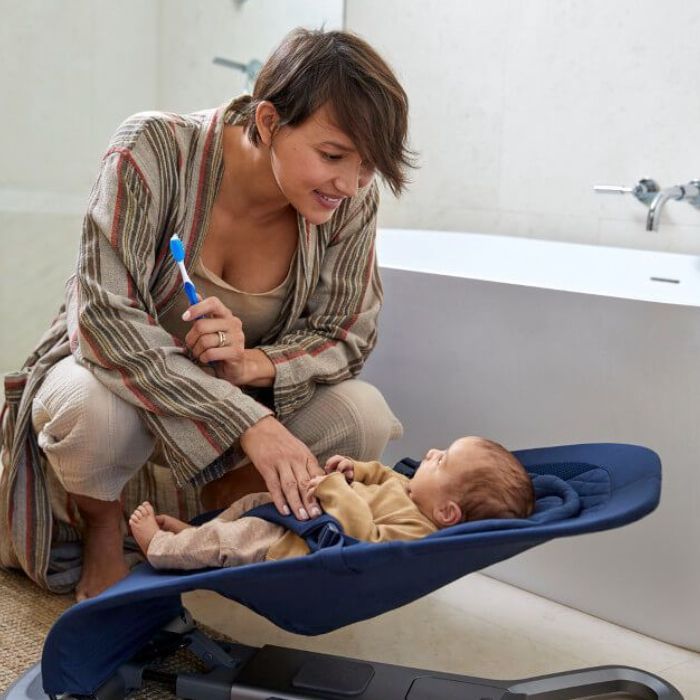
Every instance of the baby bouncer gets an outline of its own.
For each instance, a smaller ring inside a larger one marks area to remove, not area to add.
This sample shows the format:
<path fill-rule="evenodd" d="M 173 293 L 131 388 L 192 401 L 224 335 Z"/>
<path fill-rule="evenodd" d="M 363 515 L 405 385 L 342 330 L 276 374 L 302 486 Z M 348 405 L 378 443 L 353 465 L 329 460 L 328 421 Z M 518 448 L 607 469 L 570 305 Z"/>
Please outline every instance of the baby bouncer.
<path fill-rule="evenodd" d="M 309 541 L 311 555 L 226 569 L 210 569 L 193 572 L 157 572 L 144 563 L 112 588 L 67 610 L 52 627 L 45 642 L 42 661 L 20 678 L 5 695 L 10 700 L 66 696 L 86 696 L 102 700 L 117 700 L 153 681 L 165 685 L 180 698 L 215 700 L 343 700 L 561 700 L 621 693 L 647 699 L 683 700 L 681 694 L 665 680 L 636 668 L 605 666 L 518 680 L 492 680 L 363 661 L 270 646 L 259 648 L 213 641 L 197 629 L 181 602 L 182 592 L 206 588 L 246 605 L 284 629 L 304 635 L 321 634 L 404 605 L 456 579 L 555 538 L 604 530 L 628 524 L 650 513 L 659 504 L 661 475 L 659 458 L 647 448 L 617 444 L 590 444 L 525 450 L 515 453 L 532 476 L 536 498 L 536 512 L 527 520 L 491 520 L 465 523 L 442 530 L 418 541 L 374 544 L 359 542 L 345 536 L 332 518 L 325 516 L 310 523 L 282 520 Z M 207 669 L 201 673 L 163 672 L 161 660 L 184 646 L 199 657 Z M 419 463 L 406 459 L 396 465 L 396 469 L 411 477 Z M 340 587 L 346 592 L 341 606 L 334 594 Z M 271 507 L 269 518 L 279 518 Z"/>

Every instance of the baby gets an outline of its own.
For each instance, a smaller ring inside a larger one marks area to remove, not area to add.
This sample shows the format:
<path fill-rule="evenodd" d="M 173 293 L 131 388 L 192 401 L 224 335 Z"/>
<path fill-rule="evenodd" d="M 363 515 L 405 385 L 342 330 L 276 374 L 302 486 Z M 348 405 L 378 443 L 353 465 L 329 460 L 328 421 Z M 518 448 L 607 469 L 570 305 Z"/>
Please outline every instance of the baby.
<path fill-rule="evenodd" d="M 491 518 L 526 518 L 533 512 L 534 494 L 530 479 L 519 461 L 498 443 L 479 437 L 464 437 L 454 441 L 447 450 L 430 449 L 411 480 L 378 462 L 363 463 L 336 454 L 325 463 L 325 474 L 311 479 L 308 488 L 318 499 L 324 510 L 340 522 L 346 534 L 360 540 L 374 542 L 417 539 L 443 528 L 467 521 Z M 208 567 L 226 567 L 308 554 L 309 550 L 304 540 L 282 526 L 254 517 L 240 517 L 249 509 L 271 501 L 269 493 L 258 493 L 239 499 L 214 519 L 196 528 L 167 515 L 156 515 L 148 501 L 139 506 L 129 518 L 132 533 L 153 568 L 194 569 Z"/>

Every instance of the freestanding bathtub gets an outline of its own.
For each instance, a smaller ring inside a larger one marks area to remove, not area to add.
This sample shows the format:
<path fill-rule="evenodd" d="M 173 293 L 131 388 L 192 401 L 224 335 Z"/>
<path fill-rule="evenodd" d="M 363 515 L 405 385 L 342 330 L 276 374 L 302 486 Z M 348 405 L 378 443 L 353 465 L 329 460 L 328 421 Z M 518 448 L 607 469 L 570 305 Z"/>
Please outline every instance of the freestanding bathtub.
<path fill-rule="evenodd" d="M 459 435 L 474 434 L 490 437 L 513 449 L 584 442 L 624 442 L 648 446 L 659 453 L 665 470 L 661 504 L 655 513 L 630 527 L 543 546 L 487 570 L 493 577 L 665 641 L 700 651 L 700 287 L 700 257 L 465 233 L 382 229 L 378 239 L 378 257 L 386 294 L 379 341 L 362 376 L 379 387 L 405 426 L 405 437 L 387 447 L 386 461 L 423 454 L 428 447 L 446 445 Z"/>

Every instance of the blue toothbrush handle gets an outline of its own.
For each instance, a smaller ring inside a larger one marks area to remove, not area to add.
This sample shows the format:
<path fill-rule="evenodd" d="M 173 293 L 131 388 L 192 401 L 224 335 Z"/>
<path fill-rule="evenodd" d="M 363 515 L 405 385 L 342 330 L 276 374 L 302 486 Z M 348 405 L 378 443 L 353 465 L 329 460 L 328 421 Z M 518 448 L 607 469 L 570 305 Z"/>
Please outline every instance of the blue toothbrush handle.
<path fill-rule="evenodd" d="M 184 283 L 184 289 L 188 299 L 191 305 L 199 303 L 198 296 L 195 287 L 193 283 L 188 281 Z"/>

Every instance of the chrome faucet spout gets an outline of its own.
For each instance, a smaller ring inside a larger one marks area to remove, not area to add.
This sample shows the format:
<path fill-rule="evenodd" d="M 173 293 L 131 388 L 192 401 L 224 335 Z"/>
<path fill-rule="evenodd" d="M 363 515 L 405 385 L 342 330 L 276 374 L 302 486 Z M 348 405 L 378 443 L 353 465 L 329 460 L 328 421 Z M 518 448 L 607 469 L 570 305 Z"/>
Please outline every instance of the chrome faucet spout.
<path fill-rule="evenodd" d="M 648 178 L 640 180 L 634 187 L 628 187 L 612 185 L 594 185 L 594 191 L 603 194 L 633 194 L 638 201 L 648 207 L 648 212 L 646 226 L 646 231 L 657 231 L 664 206 L 668 200 L 686 201 L 694 207 L 700 210 L 700 179 L 691 180 L 683 185 L 679 185 L 661 190 L 654 180 Z"/>
<path fill-rule="evenodd" d="M 685 189 L 681 186 L 674 186 L 665 189 L 657 193 L 651 201 L 648 211 L 646 229 L 648 231 L 657 231 L 662 211 L 667 201 L 672 200 L 680 200 L 684 198 L 685 194 Z"/>

